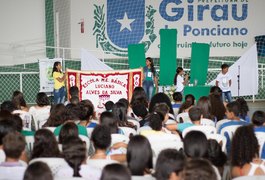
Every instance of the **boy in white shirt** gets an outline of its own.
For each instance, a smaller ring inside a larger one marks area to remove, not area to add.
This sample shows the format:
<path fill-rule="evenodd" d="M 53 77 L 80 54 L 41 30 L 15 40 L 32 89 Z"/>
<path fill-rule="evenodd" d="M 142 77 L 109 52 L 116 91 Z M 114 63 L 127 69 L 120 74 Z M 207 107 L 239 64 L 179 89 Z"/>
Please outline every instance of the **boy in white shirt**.
<path fill-rule="evenodd" d="M 233 101 L 232 100 L 231 90 L 230 88 L 232 83 L 232 79 L 229 73 L 228 72 L 229 66 L 226 64 L 222 64 L 221 69 L 222 69 L 220 73 L 218 75 L 216 79 L 216 86 L 220 87 L 220 88 L 222 91 L 222 97 L 224 102 L 225 102 L 227 98 L 228 103 Z"/>

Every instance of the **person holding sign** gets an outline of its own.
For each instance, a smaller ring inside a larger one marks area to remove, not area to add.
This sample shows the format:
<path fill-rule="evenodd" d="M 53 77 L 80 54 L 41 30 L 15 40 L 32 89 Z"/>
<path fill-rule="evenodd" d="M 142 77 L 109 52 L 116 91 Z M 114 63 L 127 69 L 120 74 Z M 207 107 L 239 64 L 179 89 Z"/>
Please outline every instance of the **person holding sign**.
<path fill-rule="evenodd" d="M 184 75 L 184 71 L 182 67 L 178 67 L 176 71 L 176 74 L 174 78 L 174 84 L 176 87 L 176 92 L 179 92 L 183 94 L 184 86 L 188 83 L 189 79 L 189 75 L 188 74 Z"/>
<path fill-rule="evenodd" d="M 158 84 L 156 75 L 156 71 L 153 63 L 153 59 L 149 57 L 147 57 L 146 60 L 146 66 L 143 68 L 144 72 L 143 83 L 143 87 L 147 95 L 149 102 L 151 99 L 153 94 L 154 84 L 157 92 L 157 90 Z"/>
<path fill-rule="evenodd" d="M 62 66 L 61 67 L 61 62 L 57 61 L 54 64 L 52 74 L 54 81 L 54 104 L 64 103 L 65 99 L 66 92 L 65 87 L 65 75 L 63 74 L 61 70 Z"/>

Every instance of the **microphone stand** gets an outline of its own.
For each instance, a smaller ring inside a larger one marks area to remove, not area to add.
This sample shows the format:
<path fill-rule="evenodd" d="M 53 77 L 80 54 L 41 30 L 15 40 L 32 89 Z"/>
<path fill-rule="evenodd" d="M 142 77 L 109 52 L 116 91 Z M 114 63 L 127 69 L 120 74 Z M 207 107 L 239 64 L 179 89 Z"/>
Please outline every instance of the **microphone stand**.
<path fill-rule="evenodd" d="M 239 98 L 240 86 L 240 64 L 238 67 L 238 73 L 237 77 L 238 79 L 237 78 L 238 84 L 238 96 Z"/>

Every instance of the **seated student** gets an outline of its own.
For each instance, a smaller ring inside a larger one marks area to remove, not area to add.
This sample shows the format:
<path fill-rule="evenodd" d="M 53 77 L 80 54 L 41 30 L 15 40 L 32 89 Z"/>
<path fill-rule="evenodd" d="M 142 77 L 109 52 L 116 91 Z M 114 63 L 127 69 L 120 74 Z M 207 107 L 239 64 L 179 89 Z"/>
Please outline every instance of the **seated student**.
<path fill-rule="evenodd" d="M 236 102 L 238 102 L 240 108 L 239 108 L 240 110 L 239 117 L 249 123 L 250 123 L 250 117 L 248 116 L 249 108 L 247 104 L 247 103 L 244 98 L 240 98 L 236 99 Z"/>
<path fill-rule="evenodd" d="M 88 128 L 93 128 L 98 124 L 94 122 L 92 122 L 92 121 L 94 113 L 94 108 L 92 102 L 88 100 L 84 100 L 80 102 L 79 105 L 81 109 L 80 114 L 80 121 L 79 125 L 81 125 Z"/>
<path fill-rule="evenodd" d="M 57 127 L 64 123 L 63 115 L 65 114 L 65 106 L 62 104 L 57 104 L 52 106 L 50 111 L 50 115 L 47 121 L 43 126 L 44 127 Z"/>
<path fill-rule="evenodd" d="M 186 180 L 193 180 L 197 179 L 202 180 L 217 180 L 218 178 L 216 174 L 214 169 L 209 161 L 202 159 L 192 159 L 188 160 L 184 168 L 183 172 L 181 176 L 181 179 Z"/>
<path fill-rule="evenodd" d="M 111 112 L 112 112 L 112 108 L 114 104 L 113 101 L 108 101 L 105 103 L 105 107 L 106 111 Z"/>
<path fill-rule="evenodd" d="M 134 104 L 133 106 L 132 104 L 132 109 L 133 113 L 136 117 L 135 118 L 139 121 L 140 125 L 140 127 L 144 126 L 147 122 L 147 120 L 145 119 L 148 113 L 148 111 L 144 104 Z"/>
<path fill-rule="evenodd" d="M 118 164 L 110 164 L 105 166 L 102 172 L 102 176 L 101 174 L 100 180 L 131 180 L 131 174 L 129 170 L 124 165 Z"/>
<path fill-rule="evenodd" d="M 211 87 L 210 91 L 209 98 L 211 105 L 211 114 L 215 117 L 217 121 L 224 119 L 226 110 L 222 99 L 222 91 L 219 86 L 214 86 L 212 87 Z"/>
<path fill-rule="evenodd" d="M 252 118 L 251 120 L 254 126 L 254 131 L 257 132 L 265 132 L 265 113 L 262 111 L 255 111 L 253 114 Z M 264 143 L 263 147 L 259 147 L 262 148 L 262 152 L 261 157 L 263 159 L 265 159 L 265 145 Z"/>
<path fill-rule="evenodd" d="M 68 140 L 69 137 L 78 137 L 78 129 L 76 124 L 72 122 L 68 122 L 62 126 L 59 136 L 58 141 L 59 144 L 63 144 L 64 142 Z"/>
<path fill-rule="evenodd" d="M 62 147 L 64 159 L 65 159 L 69 166 L 70 167 L 61 168 L 56 175 L 56 176 L 61 177 L 81 177 L 96 180 L 100 178 L 101 172 L 100 170 L 86 165 L 87 153 L 86 145 L 85 144 L 79 137 L 73 136 L 65 140 Z"/>
<path fill-rule="evenodd" d="M 80 105 L 68 104 L 66 107 L 64 115 L 64 123 L 69 122 L 73 122 L 78 123 L 80 121 L 81 111 Z M 80 125 L 76 125 L 78 126 L 78 131 L 80 135 L 88 136 L 86 127 Z M 55 137 L 56 136 L 58 136 L 60 132 L 61 128 L 63 124 L 59 126 L 54 130 Z"/>
<path fill-rule="evenodd" d="M 71 86 L 69 89 L 69 100 L 71 101 L 66 101 L 64 104 L 65 106 L 70 103 L 77 104 L 79 103 L 79 90 L 77 86 Z"/>
<path fill-rule="evenodd" d="M 114 115 L 114 116 L 118 121 L 118 125 L 121 127 L 129 127 L 134 129 L 136 128 L 134 124 L 133 123 L 128 121 L 127 112 L 128 112 L 127 109 L 128 108 L 125 103 L 121 102 L 118 101 L 118 102 L 114 104 L 112 111 L 112 112 Z"/>
<path fill-rule="evenodd" d="M 111 143 L 111 133 L 109 127 L 103 125 L 99 125 L 94 128 L 94 129 L 91 136 L 91 140 L 93 144 L 95 149 L 95 154 L 90 157 L 87 158 L 90 159 L 98 159 L 115 160 L 121 162 L 125 162 L 126 160 L 125 154 L 120 154 L 108 155 L 107 151 L 109 150 Z"/>
<path fill-rule="evenodd" d="M 112 135 L 113 134 L 123 134 L 124 136 L 124 132 L 120 129 L 119 129 L 118 125 L 118 121 L 114 116 L 112 112 L 110 112 L 106 111 L 102 113 L 99 120 L 100 124 L 100 125 L 107 126 L 110 130 Z"/>
<path fill-rule="evenodd" d="M 248 125 L 250 126 L 242 126 L 237 129 L 233 137 L 232 141 L 231 156 L 231 160 L 232 168 L 231 173 L 233 178 L 240 176 L 248 176 L 261 175 L 265 175 L 265 161 L 259 158 L 259 146 L 258 141 L 255 135 L 254 130 L 252 125 Z"/>
<path fill-rule="evenodd" d="M 220 135 L 222 129 L 229 126 L 234 125 L 247 125 L 249 124 L 241 119 L 240 120 L 239 113 L 240 111 L 239 106 L 237 102 L 233 101 L 233 102 L 228 103 L 226 107 L 226 115 L 228 120 L 231 120 L 228 122 L 226 122 L 222 124 L 218 130 L 217 130 Z M 227 142 L 226 148 L 229 155 L 231 144 L 231 140 L 228 135 L 228 134 L 225 133 L 224 135 L 226 136 Z"/>
<path fill-rule="evenodd" d="M 178 92 L 174 92 L 173 95 L 174 104 L 172 104 L 172 107 L 174 112 L 175 118 L 176 118 L 179 111 L 179 109 L 182 103 L 182 97 L 183 99 L 182 94 L 183 93 Z"/>
<path fill-rule="evenodd" d="M 39 161 L 33 163 L 28 166 L 25 172 L 23 180 L 53 180 L 53 176 L 51 171 L 47 164 L 43 162 Z"/>
<path fill-rule="evenodd" d="M 185 161 L 185 156 L 180 152 L 179 152 L 175 149 L 166 149 L 162 151 L 161 151 L 158 156 L 155 169 L 155 173 L 154 175 L 156 179 L 163 180 L 175 180 L 180 179 L 180 175 L 183 170 L 186 160 Z"/>
<path fill-rule="evenodd" d="M 12 113 L 15 109 L 16 111 L 16 108 L 13 102 L 8 100 L 6 101 L 5 101 L 1 104 L 0 109 L 2 112 L 4 110 L 9 112 Z"/>
<path fill-rule="evenodd" d="M 20 133 L 16 132 L 17 133 L 8 133 L 3 139 L 3 149 L 5 153 L 6 157 L 5 162 L 0 163 L 0 179 L 9 179 L 7 180 L 14 179 L 21 179 L 23 178 L 26 167 L 22 165 L 19 161 L 20 155 L 21 157 L 24 152 L 25 154 L 25 148 L 26 144 L 25 139 Z"/>

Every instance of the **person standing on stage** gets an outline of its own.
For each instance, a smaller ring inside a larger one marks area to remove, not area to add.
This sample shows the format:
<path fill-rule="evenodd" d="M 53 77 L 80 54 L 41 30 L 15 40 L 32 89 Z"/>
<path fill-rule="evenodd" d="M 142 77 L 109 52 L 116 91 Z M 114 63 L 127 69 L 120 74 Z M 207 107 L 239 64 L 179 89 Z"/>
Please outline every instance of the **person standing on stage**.
<path fill-rule="evenodd" d="M 66 92 L 65 87 L 65 76 L 62 72 L 61 70 L 62 66 L 61 67 L 61 62 L 58 61 L 54 63 L 52 74 L 54 81 L 54 104 L 64 103 L 65 99 Z"/>
<path fill-rule="evenodd" d="M 188 74 L 184 75 L 184 71 L 182 67 L 178 67 L 176 71 L 176 74 L 174 78 L 174 84 L 176 87 L 176 92 L 181 92 L 183 95 L 184 86 L 188 83 L 189 79 L 189 75 Z"/>
<path fill-rule="evenodd" d="M 146 60 L 146 66 L 142 69 L 144 70 L 143 87 L 147 95 L 149 102 L 151 99 L 153 94 L 154 84 L 157 92 L 158 84 L 158 83 L 156 75 L 156 71 L 154 66 L 153 59 L 149 57 L 147 57 Z"/>
<path fill-rule="evenodd" d="M 222 91 L 222 97 L 224 103 L 227 99 L 228 102 L 232 102 L 231 88 L 230 90 L 230 88 L 232 83 L 232 79 L 228 71 L 229 67 L 227 64 L 222 64 L 221 69 L 221 71 L 218 75 L 216 79 L 216 86 L 220 87 L 220 88 Z"/>

